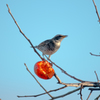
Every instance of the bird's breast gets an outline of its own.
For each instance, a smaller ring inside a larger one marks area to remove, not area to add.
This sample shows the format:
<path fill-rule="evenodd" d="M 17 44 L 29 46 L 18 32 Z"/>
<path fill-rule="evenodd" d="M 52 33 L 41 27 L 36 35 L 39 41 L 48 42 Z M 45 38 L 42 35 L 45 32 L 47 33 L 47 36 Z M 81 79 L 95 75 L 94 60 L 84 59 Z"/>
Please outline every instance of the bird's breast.
<path fill-rule="evenodd" d="M 60 42 L 58 42 L 57 41 L 56 46 L 60 47 Z"/>

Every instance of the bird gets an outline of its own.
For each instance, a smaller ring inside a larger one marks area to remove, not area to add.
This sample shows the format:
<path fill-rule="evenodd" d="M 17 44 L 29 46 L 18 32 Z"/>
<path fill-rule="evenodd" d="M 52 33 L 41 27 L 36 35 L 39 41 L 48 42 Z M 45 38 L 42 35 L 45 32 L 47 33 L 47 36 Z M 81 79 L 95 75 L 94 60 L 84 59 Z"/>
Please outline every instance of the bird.
<path fill-rule="evenodd" d="M 43 57 L 44 59 L 44 55 L 49 55 L 49 60 L 51 56 L 51 55 L 55 53 L 56 51 L 57 53 L 57 51 L 60 47 L 61 41 L 66 37 L 68 37 L 68 35 L 63 35 L 59 34 L 55 36 L 51 39 L 46 40 L 40 43 L 39 45 L 35 46 L 35 48 L 36 48 L 42 52 Z"/>

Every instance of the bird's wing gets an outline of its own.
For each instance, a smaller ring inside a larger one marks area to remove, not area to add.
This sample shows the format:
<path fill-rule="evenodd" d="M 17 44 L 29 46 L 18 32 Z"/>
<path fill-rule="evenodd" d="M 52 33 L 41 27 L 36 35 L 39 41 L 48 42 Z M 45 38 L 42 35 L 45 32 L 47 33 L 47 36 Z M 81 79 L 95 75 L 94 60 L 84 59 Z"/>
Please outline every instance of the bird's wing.
<path fill-rule="evenodd" d="M 48 39 L 50 40 L 47 40 L 39 44 L 39 46 L 45 47 L 49 50 L 52 50 L 52 52 L 55 48 L 55 43 L 52 39 Z"/>
<path fill-rule="evenodd" d="M 37 46 L 45 46 L 49 44 L 50 42 L 50 40 L 46 40 L 44 41 Z"/>

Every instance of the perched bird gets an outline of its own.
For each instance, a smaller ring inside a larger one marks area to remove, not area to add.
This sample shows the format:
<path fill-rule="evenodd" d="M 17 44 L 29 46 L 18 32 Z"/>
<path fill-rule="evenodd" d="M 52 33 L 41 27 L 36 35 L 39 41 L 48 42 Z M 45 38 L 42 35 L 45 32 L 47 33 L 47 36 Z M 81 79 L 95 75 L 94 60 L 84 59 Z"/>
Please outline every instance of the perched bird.
<path fill-rule="evenodd" d="M 51 39 L 46 40 L 41 43 L 37 46 L 34 47 L 36 48 L 42 52 L 44 57 L 44 55 L 49 55 L 49 60 L 50 58 L 50 56 L 56 52 L 60 47 L 61 41 L 66 37 L 68 37 L 68 35 L 57 35 Z"/>

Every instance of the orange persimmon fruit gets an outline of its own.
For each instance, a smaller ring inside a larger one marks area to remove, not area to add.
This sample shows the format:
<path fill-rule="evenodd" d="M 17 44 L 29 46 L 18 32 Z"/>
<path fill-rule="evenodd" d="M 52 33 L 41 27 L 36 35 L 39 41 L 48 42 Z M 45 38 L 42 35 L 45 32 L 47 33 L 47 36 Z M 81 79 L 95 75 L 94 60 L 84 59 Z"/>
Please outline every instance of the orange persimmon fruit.
<path fill-rule="evenodd" d="M 53 69 L 51 64 L 47 61 L 41 61 L 37 62 L 34 66 L 34 71 L 37 76 L 43 79 L 51 79 L 53 76 L 55 72 L 54 69 Z"/>

